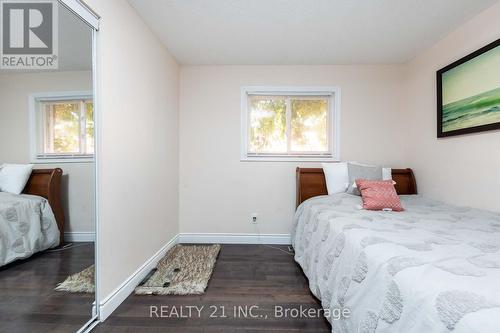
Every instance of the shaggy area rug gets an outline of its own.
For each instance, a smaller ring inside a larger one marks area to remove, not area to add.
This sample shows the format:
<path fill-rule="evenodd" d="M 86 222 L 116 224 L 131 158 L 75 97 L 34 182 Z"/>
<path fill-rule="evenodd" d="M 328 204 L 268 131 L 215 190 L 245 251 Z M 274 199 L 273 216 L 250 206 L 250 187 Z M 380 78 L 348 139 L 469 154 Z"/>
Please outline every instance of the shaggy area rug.
<path fill-rule="evenodd" d="M 81 292 L 86 293 L 95 293 L 94 276 L 94 265 L 93 265 L 78 273 L 71 275 L 63 282 L 57 285 L 55 289 L 57 291 L 63 291 L 75 293 Z"/>
<path fill-rule="evenodd" d="M 220 248 L 220 245 L 176 245 L 161 259 L 150 277 L 135 289 L 135 294 L 144 295 L 196 295 L 203 294 L 211 277 Z M 58 285 L 54 290 L 77 293 L 78 292 L 92 293 L 95 291 L 94 280 L 94 266 L 92 265 L 81 272 L 71 275 L 63 282 Z"/>
<path fill-rule="evenodd" d="M 212 274 L 221 245 L 175 245 L 158 264 L 155 271 L 149 279 L 135 289 L 135 294 L 146 295 L 196 295 L 203 294 L 206 288 Z"/>

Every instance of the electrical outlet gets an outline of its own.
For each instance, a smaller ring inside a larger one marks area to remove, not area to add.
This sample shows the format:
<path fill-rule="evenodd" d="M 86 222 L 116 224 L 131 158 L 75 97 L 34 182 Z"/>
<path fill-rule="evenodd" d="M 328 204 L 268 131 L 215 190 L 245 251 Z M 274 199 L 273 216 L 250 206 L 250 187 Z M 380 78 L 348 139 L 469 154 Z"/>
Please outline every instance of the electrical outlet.
<path fill-rule="evenodd" d="M 253 224 L 257 224 L 258 216 L 258 214 L 257 213 L 253 213 L 252 215 L 251 213 L 251 223 Z"/>

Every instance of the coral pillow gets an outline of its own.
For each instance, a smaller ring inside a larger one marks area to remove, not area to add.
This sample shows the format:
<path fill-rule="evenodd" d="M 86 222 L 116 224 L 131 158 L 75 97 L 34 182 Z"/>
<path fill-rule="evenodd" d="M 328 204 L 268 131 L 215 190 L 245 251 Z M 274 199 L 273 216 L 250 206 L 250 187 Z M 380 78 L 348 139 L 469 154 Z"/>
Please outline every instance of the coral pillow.
<path fill-rule="evenodd" d="M 358 188 L 361 193 L 363 204 L 363 208 L 369 210 L 383 210 L 402 211 L 404 210 L 401 204 L 400 200 L 394 187 L 394 184 L 392 180 L 371 180 L 357 179 L 356 182 Z"/>

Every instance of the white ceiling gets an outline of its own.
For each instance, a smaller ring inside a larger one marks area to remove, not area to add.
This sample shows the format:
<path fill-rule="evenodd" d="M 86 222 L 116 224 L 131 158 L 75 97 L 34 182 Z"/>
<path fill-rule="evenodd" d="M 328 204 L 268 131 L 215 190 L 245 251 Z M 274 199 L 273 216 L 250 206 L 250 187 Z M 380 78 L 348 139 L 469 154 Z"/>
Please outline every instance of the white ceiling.
<path fill-rule="evenodd" d="M 10 70 L 1 69 L 0 73 L 21 72 L 39 72 L 76 71 L 87 71 L 92 69 L 92 29 L 78 17 L 65 7 L 59 4 L 58 9 L 58 69 L 54 70 L 45 70 L 38 69 L 34 70 L 28 69 L 18 70 L 20 69 Z"/>
<path fill-rule="evenodd" d="M 430 46 L 451 31 L 498 0 L 297 0 L 129 0 L 146 22 L 159 37 L 178 61 L 182 64 L 355 64 L 382 63 L 399 63 L 408 61 L 421 51 Z"/>
<path fill-rule="evenodd" d="M 58 14 L 59 18 L 58 33 L 59 37 L 58 41 L 59 55 L 59 70 L 61 71 L 92 70 L 92 29 L 78 17 L 60 4 Z"/>

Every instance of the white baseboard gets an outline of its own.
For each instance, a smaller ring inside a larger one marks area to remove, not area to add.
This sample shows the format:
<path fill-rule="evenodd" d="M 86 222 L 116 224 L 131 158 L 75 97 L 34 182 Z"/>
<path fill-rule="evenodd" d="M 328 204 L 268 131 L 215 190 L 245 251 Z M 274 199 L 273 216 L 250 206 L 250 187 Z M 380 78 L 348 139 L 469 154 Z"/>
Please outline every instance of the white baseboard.
<path fill-rule="evenodd" d="M 65 232 L 64 234 L 64 238 L 65 242 L 94 242 L 95 240 L 95 233 L 93 232 Z"/>
<path fill-rule="evenodd" d="M 178 235 L 176 235 L 165 245 L 122 283 L 122 284 L 100 302 L 100 321 L 104 321 L 129 295 L 133 292 L 135 288 L 157 264 L 160 259 L 165 255 L 168 250 L 178 243 Z"/>
<path fill-rule="evenodd" d="M 179 243 L 207 243 L 230 244 L 263 244 L 286 245 L 291 245 L 291 238 L 290 234 L 262 234 L 236 233 L 179 233 Z"/>

